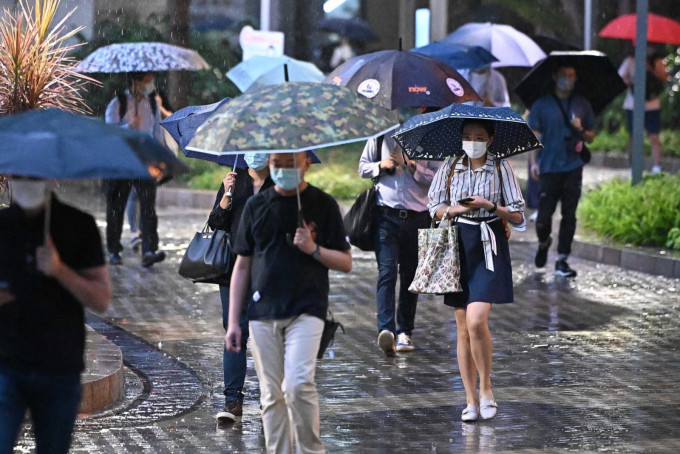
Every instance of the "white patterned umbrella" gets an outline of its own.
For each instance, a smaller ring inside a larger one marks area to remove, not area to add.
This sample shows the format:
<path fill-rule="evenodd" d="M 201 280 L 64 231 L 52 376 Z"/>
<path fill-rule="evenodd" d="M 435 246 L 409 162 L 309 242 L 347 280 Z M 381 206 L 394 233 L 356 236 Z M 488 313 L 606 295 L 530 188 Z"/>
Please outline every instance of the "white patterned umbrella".
<path fill-rule="evenodd" d="M 179 70 L 201 70 L 211 68 L 208 64 L 196 51 L 189 49 L 161 42 L 135 42 L 133 43 L 121 43 L 113 44 L 99 48 L 87 57 L 76 67 L 76 71 L 86 73 L 117 73 L 140 72 Z"/>

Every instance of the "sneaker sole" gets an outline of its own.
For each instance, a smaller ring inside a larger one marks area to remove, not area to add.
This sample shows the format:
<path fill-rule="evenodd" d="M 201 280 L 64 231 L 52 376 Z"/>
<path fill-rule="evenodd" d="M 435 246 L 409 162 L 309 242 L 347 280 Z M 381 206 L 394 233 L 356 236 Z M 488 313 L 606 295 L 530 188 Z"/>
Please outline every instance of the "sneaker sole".
<path fill-rule="evenodd" d="M 576 277 L 577 275 L 577 273 L 573 272 L 568 272 L 554 271 L 554 274 L 558 276 L 565 277 Z"/>
<path fill-rule="evenodd" d="M 399 352 L 411 352 L 415 350 L 415 347 L 411 345 L 397 345 L 396 347 L 396 351 Z"/>
<path fill-rule="evenodd" d="M 217 413 L 216 418 L 217 422 L 222 423 L 234 422 L 238 422 L 242 420 L 242 416 L 237 416 L 231 413 L 222 411 Z"/>
<path fill-rule="evenodd" d="M 378 343 L 380 347 L 385 353 L 388 356 L 392 356 L 395 354 L 394 337 L 389 331 L 382 331 L 378 337 Z"/>

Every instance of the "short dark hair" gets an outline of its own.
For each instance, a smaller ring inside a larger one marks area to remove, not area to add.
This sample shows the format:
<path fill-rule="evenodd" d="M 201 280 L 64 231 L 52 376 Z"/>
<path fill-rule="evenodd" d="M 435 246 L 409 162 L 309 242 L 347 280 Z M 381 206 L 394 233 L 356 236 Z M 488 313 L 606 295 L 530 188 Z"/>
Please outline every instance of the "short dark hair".
<path fill-rule="evenodd" d="M 553 75 L 557 74 L 561 68 L 572 68 L 576 69 L 573 63 L 570 62 L 562 58 L 558 58 L 553 62 L 552 67 L 553 71 Z"/>
<path fill-rule="evenodd" d="M 665 59 L 666 55 L 664 53 L 657 51 L 655 51 L 648 56 L 648 60 L 649 64 L 653 67 L 656 61 L 660 59 Z"/>
<path fill-rule="evenodd" d="M 132 86 L 131 85 L 133 81 L 141 81 L 145 78 L 147 74 L 152 74 L 153 76 L 153 72 L 147 71 L 140 71 L 138 72 L 129 72 L 128 75 L 128 85 Z"/>
<path fill-rule="evenodd" d="M 495 128 L 494 127 L 494 122 L 491 120 L 482 119 L 478 118 L 467 118 L 463 120 L 461 127 L 461 134 L 465 127 L 469 124 L 475 124 L 481 126 L 487 133 L 490 137 L 494 135 Z"/>

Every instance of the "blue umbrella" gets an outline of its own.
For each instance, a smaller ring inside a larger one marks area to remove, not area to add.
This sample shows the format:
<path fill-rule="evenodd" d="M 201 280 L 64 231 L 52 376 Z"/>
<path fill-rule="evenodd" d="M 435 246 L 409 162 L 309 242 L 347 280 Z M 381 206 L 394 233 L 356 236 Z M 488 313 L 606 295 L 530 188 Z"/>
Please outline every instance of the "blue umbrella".
<path fill-rule="evenodd" d="M 187 157 L 195 158 L 205 160 L 219 164 L 239 168 L 246 168 L 247 166 L 243 158 L 238 159 L 238 155 L 218 155 L 191 150 L 187 150 L 186 147 L 195 134 L 197 130 L 214 111 L 231 100 L 231 98 L 223 98 L 225 99 L 212 104 L 200 106 L 188 106 L 174 113 L 160 123 L 180 146 Z M 318 156 L 311 150 L 307 152 L 312 159 L 313 164 L 321 162 Z"/>
<path fill-rule="evenodd" d="M 486 67 L 499 60 L 490 52 L 481 46 L 473 46 L 449 44 L 439 42 L 435 42 L 418 48 L 411 49 L 411 51 L 431 56 L 456 69 L 465 69 L 478 70 Z"/>
<path fill-rule="evenodd" d="M 189 170 L 175 155 L 149 135 L 133 130 L 106 124 L 100 120 L 52 108 L 45 110 L 36 110 L 0 118 L 0 173 L 51 179 L 88 179 L 95 178 L 118 179 L 151 178 L 148 168 L 152 167 L 166 175 L 183 173 Z"/>
<path fill-rule="evenodd" d="M 308 62 L 297 60 L 287 56 L 254 56 L 240 63 L 225 74 L 243 92 L 249 91 L 267 86 L 285 82 L 321 82 L 324 78 L 324 74 L 313 64 Z"/>
<path fill-rule="evenodd" d="M 540 142 L 521 115 L 507 107 L 481 107 L 458 104 L 454 104 L 436 112 L 429 113 L 413 117 L 405 122 L 402 126 L 393 136 L 411 159 L 436 160 L 443 160 L 451 156 L 463 154 L 462 145 L 462 126 L 465 119 L 480 119 L 489 120 L 494 123 L 494 139 L 489 148 L 488 152 L 499 159 L 543 147 Z"/>

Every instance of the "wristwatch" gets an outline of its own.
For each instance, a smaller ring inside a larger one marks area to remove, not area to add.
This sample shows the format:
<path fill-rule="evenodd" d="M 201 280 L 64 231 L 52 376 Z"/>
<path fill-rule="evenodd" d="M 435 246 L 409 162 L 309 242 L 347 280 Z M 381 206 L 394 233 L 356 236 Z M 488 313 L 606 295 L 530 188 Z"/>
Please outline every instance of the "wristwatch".
<path fill-rule="evenodd" d="M 491 214 L 495 212 L 497 208 L 497 204 L 495 202 L 491 202 L 493 203 L 493 207 L 492 208 L 487 210 L 487 212 Z"/>
<path fill-rule="evenodd" d="M 316 248 L 312 253 L 311 256 L 316 260 L 320 260 L 321 256 L 320 247 L 317 243 Z"/>

